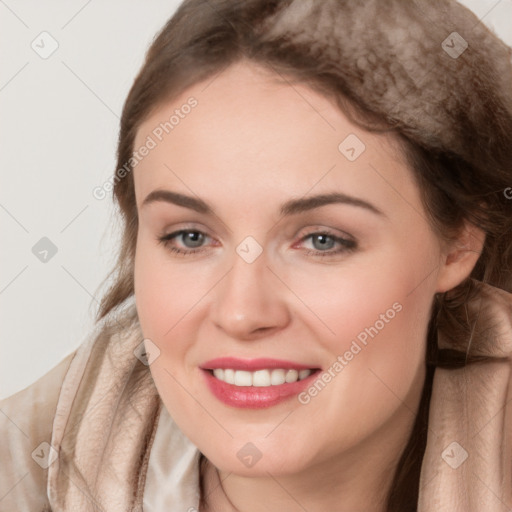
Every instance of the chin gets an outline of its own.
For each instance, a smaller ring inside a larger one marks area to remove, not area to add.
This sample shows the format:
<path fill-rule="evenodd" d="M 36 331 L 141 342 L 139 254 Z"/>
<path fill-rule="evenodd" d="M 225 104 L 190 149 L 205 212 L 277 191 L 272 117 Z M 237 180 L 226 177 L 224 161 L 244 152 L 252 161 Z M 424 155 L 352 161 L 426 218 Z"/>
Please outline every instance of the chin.
<path fill-rule="evenodd" d="M 201 450 L 210 462 L 222 472 L 235 474 L 240 476 L 255 477 L 268 477 L 269 473 L 274 476 L 284 476 L 306 470 L 312 462 L 305 461 L 305 455 L 298 445 L 294 447 L 291 443 L 276 439 L 271 444 L 267 439 L 267 443 L 233 440 L 232 446 L 223 446 L 223 450 Z M 283 446 L 287 446 L 289 448 L 283 451 Z"/>

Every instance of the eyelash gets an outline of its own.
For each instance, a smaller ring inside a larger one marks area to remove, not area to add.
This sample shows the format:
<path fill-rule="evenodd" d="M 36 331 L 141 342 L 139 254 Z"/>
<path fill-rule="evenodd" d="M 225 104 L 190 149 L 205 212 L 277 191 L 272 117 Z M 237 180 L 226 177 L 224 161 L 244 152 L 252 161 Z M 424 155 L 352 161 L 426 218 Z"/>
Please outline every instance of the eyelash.
<path fill-rule="evenodd" d="M 322 230 L 309 233 L 301 238 L 299 242 L 303 243 L 303 242 L 312 237 L 321 235 L 330 237 L 336 243 L 340 244 L 343 247 L 333 251 L 323 251 L 312 249 L 305 250 L 305 254 L 317 257 L 335 256 L 344 253 L 353 252 L 357 247 L 357 242 L 351 239 L 339 237 L 328 230 Z M 157 241 L 162 244 L 172 252 L 177 255 L 184 257 L 191 256 L 203 252 L 207 249 L 203 247 L 196 249 L 192 249 L 184 250 L 170 245 L 173 239 L 187 233 L 198 233 L 207 237 L 209 236 L 201 231 L 192 229 L 182 229 L 168 234 L 157 237 Z"/>

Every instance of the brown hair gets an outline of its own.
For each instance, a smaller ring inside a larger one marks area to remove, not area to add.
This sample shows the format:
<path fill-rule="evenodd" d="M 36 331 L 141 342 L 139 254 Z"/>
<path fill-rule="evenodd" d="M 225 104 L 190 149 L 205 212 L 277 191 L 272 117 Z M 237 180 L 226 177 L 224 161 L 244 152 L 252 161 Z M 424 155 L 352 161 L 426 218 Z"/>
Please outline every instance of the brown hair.
<path fill-rule="evenodd" d="M 422 2 L 399 0 L 185 0 L 154 40 L 125 103 L 122 115 L 118 148 L 118 170 L 126 166 L 132 156 L 136 132 L 143 121 L 164 102 L 240 60 L 245 58 L 273 72 L 284 81 L 304 83 L 332 99 L 354 122 L 371 131 L 386 131 L 398 142 L 420 187 L 425 210 L 434 229 L 443 237 L 452 238 L 467 220 L 486 232 L 485 246 L 470 277 L 512 292 L 512 201 L 506 192 L 512 185 L 512 82 L 511 51 L 467 9 L 452 0 Z M 421 463 L 425 447 L 433 373 L 436 366 L 450 367 L 472 363 L 471 354 L 460 350 L 438 351 L 437 334 L 442 325 L 448 339 L 469 338 L 473 325 L 460 312 L 476 289 L 469 278 L 454 290 L 436 297 L 429 326 L 426 357 L 427 375 L 417 419 L 410 438 L 402 454 L 388 498 L 387 511 L 416 511 Z M 98 321 L 134 293 L 133 269 L 138 223 L 132 172 L 115 175 L 114 197 L 120 208 L 124 229 L 118 261 L 110 275 L 114 281 L 99 306 Z"/>

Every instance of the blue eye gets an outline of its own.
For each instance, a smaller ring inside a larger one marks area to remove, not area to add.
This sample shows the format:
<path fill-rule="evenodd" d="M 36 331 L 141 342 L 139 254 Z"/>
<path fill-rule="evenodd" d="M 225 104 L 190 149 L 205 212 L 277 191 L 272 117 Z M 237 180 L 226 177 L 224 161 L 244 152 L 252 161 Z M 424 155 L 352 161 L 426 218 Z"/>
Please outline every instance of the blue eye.
<path fill-rule="evenodd" d="M 336 241 L 332 236 L 325 234 L 314 234 L 309 236 L 310 237 L 315 248 L 323 251 L 324 250 L 332 249 L 335 245 Z M 316 241 L 319 245 L 314 245 Z"/>
<path fill-rule="evenodd" d="M 201 246 L 204 241 L 205 237 L 203 233 L 196 231 L 183 231 L 178 235 L 181 239 L 185 246 L 192 248 L 196 248 Z"/>
<path fill-rule="evenodd" d="M 337 236 L 328 232 L 315 232 L 305 236 L 300 240 L 303 242 L 310 239 L 313 247 L 313 249 L 306 249 L 306 254 L 323 257 L 337 255 L 344 252 L 349 252 L 354 250 L 357 248 L 357 244 L 354 240 Z M 337 246 L 339 247 L 333 250 Z"/>
<path fill-rule="evenodd" d="M 185 255 L 197 253 L 204 250 L 201 246 L 208 237 L 208 236 L 200 231 L 194 230 L 180 230 L 158 238 L 158 241 L 175 253 Z M 190 250 L 185 250 L 170 244 L 173 241 L 181 238 L 181 242 L 185 249 L 192 249 Z"/>

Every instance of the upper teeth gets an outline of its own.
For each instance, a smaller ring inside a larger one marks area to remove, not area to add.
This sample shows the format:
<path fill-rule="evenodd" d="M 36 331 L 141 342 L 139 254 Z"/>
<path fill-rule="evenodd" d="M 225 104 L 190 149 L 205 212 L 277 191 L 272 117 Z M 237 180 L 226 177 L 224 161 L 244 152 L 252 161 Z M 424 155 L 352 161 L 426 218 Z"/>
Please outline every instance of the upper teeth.
<path fill-rule="evenodd" d="M 267 370 L 269 369 L 258 370 L 253 372 L 241 370 L 225 369 L 214 369 L 213 373 L 216 378 L 229 384 L 233 384 L 237 386 L 249 386 L 262 387 L 274 385 L 280 385 L 286 383 L 292 383 L 307 377 L 313 372 L 308 369 L 302 370 L 288 369 L 290 370 L 279 369 Z"/>

